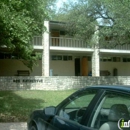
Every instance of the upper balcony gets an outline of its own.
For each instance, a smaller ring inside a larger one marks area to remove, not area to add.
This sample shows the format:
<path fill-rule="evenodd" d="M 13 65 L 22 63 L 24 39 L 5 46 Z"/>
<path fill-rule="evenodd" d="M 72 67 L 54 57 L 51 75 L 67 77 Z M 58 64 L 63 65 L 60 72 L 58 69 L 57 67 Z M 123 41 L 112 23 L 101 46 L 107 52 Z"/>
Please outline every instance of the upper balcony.
<path fill-rule="evenodd" d="M 73 38 L 61 37 L 50 37 L 50 47 L 55 47 L 59 48 L 57 47 L 73 48 L 82 48 L 87 49 L 85 48 L 91 49 L 92 47 L 81 40 Z M 111 45 L 111 46 L 107 44 L 107 45 L 100 46 L 100 49 L 105 49 L 120 50 L 128 50 L 126 51 L 130 50 L 130 44 L 118 45 L 114 47 Z M 32 42 L 34 46 L 34 49 L 38 49 L 39 47 L 39 49 L 43 49 L 42 44 L 42 36 L 35 36 Z"/>
<path fill-rule="evenodd" d="M 76 39 L 72 38 L 56 37 L 50 37 L 50 46 L 53 46 L 57 47 L 55 46 L 60 47 L 72 47 L 75 48 L 73 47 L 80 48 L 90 48 L 88 45 L 83 42 L 83 40 Z M 32 42 L 34 46 L 42 46 L 42 36 L 35 36 Z"/>
<path fill-rule="evenodd" d="M 35 36 L 32 41 L 33 46 L 35 50 L 43 50 L 42 41 L 42 36 Z"/>
<path fill-rule="evenodd" d="M 89 46 L 84 42 L 82 41 L 84 40 L 81 40 L 73 38 L 59 37 L 51 37 L 50 40 L 50 46 L 61 47 L 77 48 L 92 48 Z"/>

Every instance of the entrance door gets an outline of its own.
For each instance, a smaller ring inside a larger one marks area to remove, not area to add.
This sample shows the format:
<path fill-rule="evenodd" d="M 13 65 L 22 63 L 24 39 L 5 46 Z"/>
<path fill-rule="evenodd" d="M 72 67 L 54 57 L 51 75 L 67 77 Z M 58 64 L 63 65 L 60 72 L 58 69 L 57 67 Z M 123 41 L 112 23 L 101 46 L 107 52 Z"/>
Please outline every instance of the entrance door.
<path fill-rule="evenodd" d="M 88 61 L 87 57 L 83 57 L 82 60 L 82 68 L 81 66 L 82 70 L 82 76 L 88 76 Z"/>
<path fill-rule="evenodd" d="M 75 76 L 80 76 L 80 58 L 75 58 Z"/>
<path fill-rule="evenodd" d="M 52 31 L 51 34 L 52 39 L 51 43 L 52 41 L 52 46 L 59 46 L 59 38 L 60 34 L 59 31 Z"/>

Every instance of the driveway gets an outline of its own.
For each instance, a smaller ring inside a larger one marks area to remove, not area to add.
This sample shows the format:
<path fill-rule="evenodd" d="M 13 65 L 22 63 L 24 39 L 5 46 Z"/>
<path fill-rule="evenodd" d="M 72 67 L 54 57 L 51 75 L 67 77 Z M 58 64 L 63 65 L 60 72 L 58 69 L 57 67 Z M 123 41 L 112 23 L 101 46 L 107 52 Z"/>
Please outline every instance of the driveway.
<path fill-rule="evenodd" d="M 22 122 L 18 123 L 0 123 L 0 130 L 27 130 L 27 123 L 25 122 Z"/>

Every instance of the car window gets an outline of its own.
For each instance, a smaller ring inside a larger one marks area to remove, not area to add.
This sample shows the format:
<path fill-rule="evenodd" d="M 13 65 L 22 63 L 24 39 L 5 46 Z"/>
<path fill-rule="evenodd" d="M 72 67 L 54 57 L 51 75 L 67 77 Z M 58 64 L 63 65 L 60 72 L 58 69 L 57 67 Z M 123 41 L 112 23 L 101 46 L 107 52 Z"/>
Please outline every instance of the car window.
<path fill-rule="evenodd" d="M 104 123 L 111 121 L 111 120 L 108 119 L 108 117 L 111 112 L 110 113 L 111 107 L 115 105 L 115 106 L 120 105 L 126 106 L 129 114 L 128 114 L 130 118 L 130 95 L 118 93 L 112 92 L 107 92 L 100 103 L 98 107 L 96 107 L 96 109 L 93 113 L 92 121 L 91 123 L 91 127 L 99 129 Z"/>
<path fill-rule="evenodd" d="M 62 107 L 59 113 L 59 116 L 63 117 L 67 119 L 74 120 L 72 121 L 80 122 L 80 121 L 82 118 L 84 114 L 84 111 L 85 113 L 88 106 L 96 94 L 97 92 L 97 90 L 86 90 L 88 91 L 84 91 L 72 96 L 69 99 L 68 97 L 68 102 Z"/>

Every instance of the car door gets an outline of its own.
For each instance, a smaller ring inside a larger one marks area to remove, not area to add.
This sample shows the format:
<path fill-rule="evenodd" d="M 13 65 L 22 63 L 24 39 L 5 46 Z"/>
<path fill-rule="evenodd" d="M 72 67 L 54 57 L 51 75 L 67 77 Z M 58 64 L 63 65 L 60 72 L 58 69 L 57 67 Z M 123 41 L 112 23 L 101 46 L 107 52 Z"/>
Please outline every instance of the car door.
<path fill-rule="evenodd" d="M 54 125 L 56 129 L 57 130 L 96 130 L 96 129 L 85 126 L 80 124 L 80 123 L 67 119 L 57 116 L 55 116 L 54 121 Z M 50 130 L 52 130 L 51 128 Z"/>
<path fill-rule="evenodd" d="M 98 101 L 100 95 L 98 89 L 86 89 L 88 90 L 80 91 L 79 92 L 74 94 L 69 97 L 64 101 L 57 107 L 57 112 L 56 114 L 51 121 L 51 122 L 49 123 L 53 125 L 48 125 L 47 130 L 54 130 L 54 128 L 52 128 L 52 126 L 59 130 L 95 130 L 87 127 L 87 121 L 85 125 L 83 124 L 82 123 L 82 119 L 86 117 L 87 112 L 91 113 L 92 109 L 92 107 L 90 111 L 89 104 L 91 107 L 92 103 L 94 106 Z"/>
<path fill-rule="evenodd" d="M 91 114 L 91 118 L 89 118 L 89 121 L 88 126 L 92 128 L 100 130 L 103 126 L 107 124 L 107 126 L 112 124 L 113 124 L 113 126 L 112 126 L 113 128 L 115 123 L 115 127 L 117 127 L 118 126 L 120 122 L 119 121 L 125 117 L 128 116 L 127 119 L 129 119 L 130 119 L 130 94 L 129 92 L 117 91 L 108 90 L 104 90 L 104 94 L 102 96 L 100 103 L 94 108 L 92 113 Z M 118 106 L 120 106 L 120 107 L 118 110 Z M 115 128 L 111 129 L 114 130 L 115 130 Z M 130 128 L 130 127 L 128 128 L 129 130 Z M 115 107 L 114 109 L 112 108 Z M 122 114 L 121 116 L 119 115 Z M 119 112 L 117 111 L 119 110 Z M 127 121 L 129 120 L 125 120 Z M 122 111 L 124 112 L 121 112 Z M 117 114 L 114 114 L 115 113 Z"/>

